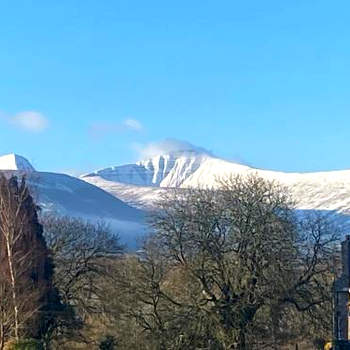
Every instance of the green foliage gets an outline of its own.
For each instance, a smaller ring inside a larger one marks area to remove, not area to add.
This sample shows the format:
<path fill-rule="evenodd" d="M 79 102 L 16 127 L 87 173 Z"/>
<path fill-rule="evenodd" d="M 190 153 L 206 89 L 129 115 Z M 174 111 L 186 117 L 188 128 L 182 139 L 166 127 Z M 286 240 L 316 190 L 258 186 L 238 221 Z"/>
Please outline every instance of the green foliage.
<path fill-rule="evenodd" d="M 12 341 L 6 344 L 4 350 L 44 350 L 44 348 L 41 342 L 37 340 L 33 339 L 25 339 L 17 341 Z"/>

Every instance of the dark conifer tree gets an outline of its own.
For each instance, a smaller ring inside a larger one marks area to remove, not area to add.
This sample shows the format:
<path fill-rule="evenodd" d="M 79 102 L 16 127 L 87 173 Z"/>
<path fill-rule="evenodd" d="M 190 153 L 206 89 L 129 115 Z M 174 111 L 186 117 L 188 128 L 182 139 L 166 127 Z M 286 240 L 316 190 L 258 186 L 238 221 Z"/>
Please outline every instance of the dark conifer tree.
<path fill-rule="evenodd" d="M 1 317 L 7 328 L 2 329 L 2 342 L 11 336 L 17 339 L 28 337 L 41 338 L 54 320 L 55 312 L 60 307 L 59 298 L 52 285 L 53 268 L 49 252 L 44 239 L 42 227 L 38 220 L 37 212 L 38 208 L 34 202 L 24 178 L 19 182 L 15 176 L 8 178 L 1 174 L 0 179 L 0 282 L 0 292 L 5 293 L 0 297 L 7 303 L 0 303 Z"/>

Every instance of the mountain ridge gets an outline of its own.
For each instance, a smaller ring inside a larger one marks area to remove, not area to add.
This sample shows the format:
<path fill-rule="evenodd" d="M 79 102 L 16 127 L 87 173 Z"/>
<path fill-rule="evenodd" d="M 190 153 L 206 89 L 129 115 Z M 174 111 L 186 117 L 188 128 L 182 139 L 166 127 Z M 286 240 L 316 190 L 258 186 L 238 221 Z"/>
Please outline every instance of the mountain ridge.
<path fill-rule="evenodd" d="M 170 152 L 165 154 L 157 155 L 151 158 L 139 161 L 133 164 L 129 164 L 118 166 L 114 166 L 98 170 L 97 171 L 80 176 L 81 179 L 97 176 L 109 181 L 119 182 L 128 184 L 144 186 L 161 187 L 176 187 L 180 186 L 182 182 L 200 166 L 210 155 L 203 152 L 200 152 L 187 150 L 183 151 Z"/>
<path fill-rule="evenodd" d="M 117 179 L 112 176 L 105 176 L 103 170 L 81 177 L 82 180 L 87 181 L 103 189 L 133 206 L 148 210 L 154 208 L 157 201 L 168 188 L 186 188 L 190 187 L 213 188 L 219 187 L 217 179 L 231 176 L 255 174 L 265 179 L 277 181 L 288 188 L 297 203 L 297 209 L 304 210 L 315 210 L 330 211 L 350 215 L 350 170 L 343 170 L 312 172 L 287 172 L 259 169 L 216 157 L 212 155 L 193 152 L 189 155 L 185 153 L 178 152 L 175 159 L 173 159 L 171 169 L 162 177 L 162 181 L 155 182 L 150 186 L 147 182 L 141 183 L 135 183 L 132 177 L 125 176 Z M 143 165 L 149 162 L 154 165 L 157 161 L 165 155 L 159 155 L 139 163 Z M 112 172 L 118 172 L 121 168 L 117 166 L 108 169 Z M 158 176 L 156 171 L 154 166 L 152 176 Z M 189 164 L 195 164 L 192 168 Z"/>
<path fill-rule="evenodd" d="M 300 173 L 294 172 L 285 172 L 253 168 L 248 166 L 216 157 L 209 153 L 189 150 L 174 152 L 166 152 L 135 163 L 101 169 L 77 178 L 68 175 L 36 171 L 25 158 L 14 154 L 0 157 L 0 172 L 7 174 L 13 174 L 20 177 L 25 174 L 30 185 L 38 196 L 38 203 L 44 211 L 56 211 L 63 215 L 79 216 L 91 220 L 107 220 L 120 232 L 126 242 L 130 242 L 136 237 L 140 237 L 147 229 L 145 218 L 148 212 L 156 209 L 158 200 L 172 188 L 216 188 L 218 184 L 217 179 L 231 176 L 255 174 L 267 180 L 274 180 L 287 187 L 296 201 L 296 209 L 302 211 L 317 211 L 331 213 L 341 216 L 341 222 L 347 222 L 350 229 L 350 170 L 342 170 Z M 16 170 L 7 169 L 12 167 Z"/>

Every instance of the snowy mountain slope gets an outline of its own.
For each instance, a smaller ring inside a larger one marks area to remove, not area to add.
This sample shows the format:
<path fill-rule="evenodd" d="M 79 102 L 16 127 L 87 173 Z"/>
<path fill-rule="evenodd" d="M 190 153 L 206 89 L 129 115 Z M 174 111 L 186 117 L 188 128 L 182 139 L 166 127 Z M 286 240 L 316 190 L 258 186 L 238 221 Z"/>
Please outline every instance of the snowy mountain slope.
<path fill-rule="evenodd" d="M 137 208 L 132 207 L 110 194 L 99 188 L 79 179 L 67 175 L 54 173 L 31 171 L 3 170 L 0 172 L 8 176 L 14 175 L 20 178 L 25 174 L 27 182 L 36 201 L 41 208 L 43 213 L 50 212 L 65 215 L 79 217 L 92 221 L 97 221 L 102 220 L 110 224 L 115 231 L 120 235 L 122 242 L 128 244 L 129 248 L 136 245 L 136 238 L 142 236 L 146 230 L 145 221 L 145 213 Z"/>
<path fill-rule="evenodd" d="M 171 188 L 204 187 L 212 188 L 218 186 L 217 179 L 239 174 L 243 175 L 256 174 L 269 180 L 275 180 L 289 188 L 297 203 L 297 209 L 304 211 L 314 210 L 337 214 L 340 222 L 345 222 L 350 225 L 350 170 L 312 173 L 288 173 L 257 169 L 225 160 L 215 157 L 204 151 L 186 149 L 182 151 L 177 148 L 176 152 L 170 151 L 163 154 L 155 155 L 146 160 L 124 166 L 118 166 L 100 170 L 83 176 L 79 179 L 67 175 L 35 171 L 31 164 L 23 157 L 13 154 L 0 157 L 0 171 L 6 175 L 14 174 L 20 177 L 25 174 L 36 198 L 43 211 L 56 212 L 61 214 L 81 217 L 93 220 L 103 219 L 111 224 L 121 236 L 123 240 L 131 246 L 135 244 L 135 238 L 142 236 L 147 229 L 145 222 L 146 212 L 156 208 L 156 202 Z"/>
<path fill-rule="evenodd" d="M 30 172 L 35 171 L 35 170 L 28 160 L 23 157 L 16 154 L 9 154 L 1 156 L 0 157 L 0 170 L 16 170 Z"/>
<path fill-rule="evenodd" d="M 133 185 L 117 182 L 107 180 L 99 176 L 90 176 L 82 178 L 82 179 L 94 185 L 103 189 L 107 192 L 120 199 L 129 205 L 139 209 L 148 211 L 154 209 L 156 206 L 156 201 L 160 199 L 162 195 L 168 191 L 168 188 L 164 187 L 145 186 L 141 186 Z"/>
<path fill-rule="evenodd" d="M 275 180 L 288 187 L 296 200 L 298 209 L 307 210 L 318 210 L 333 211 L 350 216 L 350 170 L 309 173 L 288 173 L 257 169 L 214 157 L 208 154 L 194 152 L 178 152 L 174 153 L 163 154 L 136 164 L 153 164 L 148 167 L 151 179 L 159 179 L 149 182 L 145 181 L 141 186 L 128 176 L 114 178 L 111 173 L 120 171 L 120 167 L 109 168 L 110 174 L 106 176 L 104 170 L 82 176 L 81 178 L 103 189 L 133 206 L 147 210 L 154 207 L 155 203 L 168 187 L 218 187 L 218 179 L 233 175 L 241 175 L 256 174 L 269 180 Z M 157 167 L 154 165 L 159 165 L 161 159 L 172 159 L 166 165 Z"/>
<path fill-rule="evenodd" d="M 28 181 L 43 210 L 50 210 L 53 208 L 63 214 L 69 214 L 74 213 L 75 215 L 92 216 L 103 218 L 105 217 L 117 219 L 125 221 L 141 221 L 143 216 L 141 211 L 131 207 L 115 197 L 99 188 L 73 177 L 67 175 L 61 174 L 42 172 L 34 172 L 26 176 Z"/>
<path fill-rule="evenodd" d="M 288 187 L 297 202 L 297 208 L 302 209 L 333 210 L 344 213 L 350 214 L 350 170 L 308 173 L 287 173 L 256 169 L 229 162 L 224 160 L 211 158 L 206 162 L 194 173 L 183 182 L 182 187 L 195 187 L 199 186 L 206 187 L 218 187 L 217 179 L 235 175 L 242 175 L 255 174 L 269 180 L 274 180 Z"/>
<path fill-rule="evenodd" d="M 111 225 L 112 229 L 120 235 L 121 241 L 131 247 L 136 245 L 136 239 L 142 236 L 146 230 L 145 219 L 145 213 L 138 209 L 130 206 L 114 196 L 97 187 L 76 178 L 67 175 L 61 174 L 41 172 L 33 172 L 27 176 L 28 181 L 33 190 L 37 195 L 37 200 L 43 211 L 50 211 L 57 212 L 64 215 L 80 217 L 92 221 L 98 221 L 102 220 Z"/>
<path fill-rule="evenodd" d="M 172 152 L 162 155 L 158 155 L 149 159 L 132 164 L 125 165 L 107 168 L 88 174 L 82 176 L 83 179 L 93 178 L 97 176 L 104 180 L 142 186 L 165 187 L 178 187 L 206 161 L 210 155 L 203 153 L 198 153 L 194 151 L 187 150 L 182 152 Z"/>

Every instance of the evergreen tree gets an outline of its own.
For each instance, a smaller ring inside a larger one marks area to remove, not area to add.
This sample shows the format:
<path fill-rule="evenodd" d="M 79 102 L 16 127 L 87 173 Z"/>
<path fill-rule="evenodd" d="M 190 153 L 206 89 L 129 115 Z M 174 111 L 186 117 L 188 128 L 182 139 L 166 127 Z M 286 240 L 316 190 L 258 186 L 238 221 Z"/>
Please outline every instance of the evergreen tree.
<path fill-rule="evenodd" d="M 19 183 L 15 176 L 8 178 L 1 174 L 0 179 L 0 263 L 2 268 L 0 272 L 0 320 L 5 327 L 1 327 L 1 339 L 2 345 L 7 338 L 13 337 L 17 340 L 27 337 L 41 338 L 53 321 L 55 308 L 60 304 L 57 294 L 52 286 L 53 268 L 43 234 L 43 230 L 38 220 L 37 212 L 38 208 L 34 202 L 24 177 Z"/>

